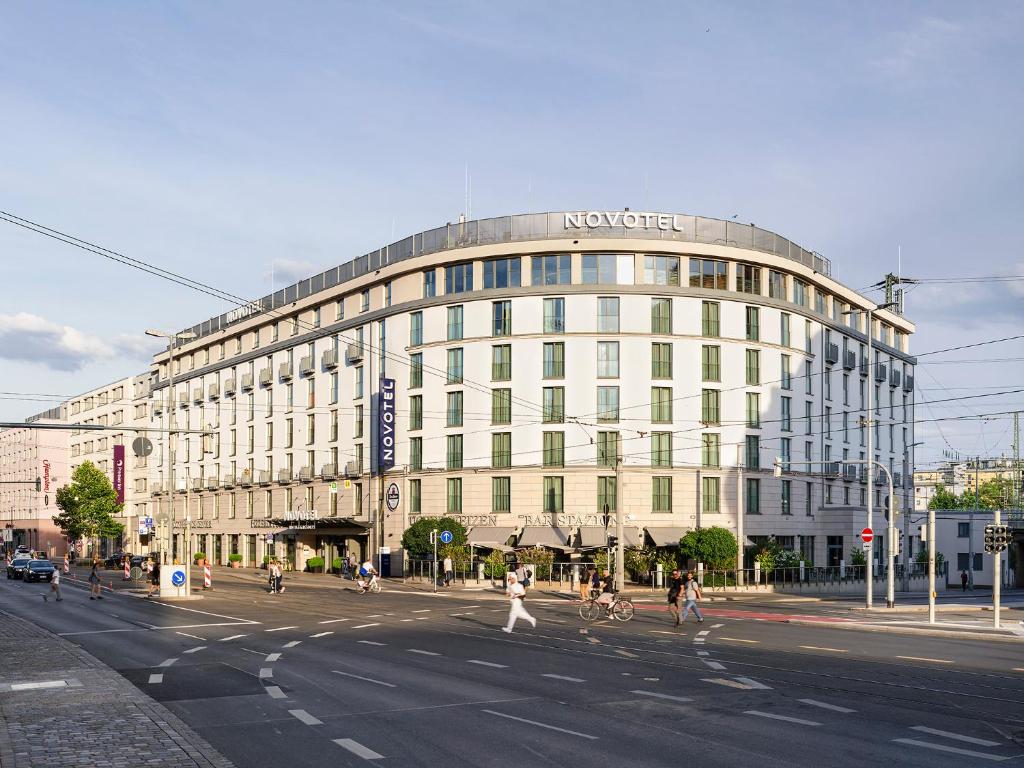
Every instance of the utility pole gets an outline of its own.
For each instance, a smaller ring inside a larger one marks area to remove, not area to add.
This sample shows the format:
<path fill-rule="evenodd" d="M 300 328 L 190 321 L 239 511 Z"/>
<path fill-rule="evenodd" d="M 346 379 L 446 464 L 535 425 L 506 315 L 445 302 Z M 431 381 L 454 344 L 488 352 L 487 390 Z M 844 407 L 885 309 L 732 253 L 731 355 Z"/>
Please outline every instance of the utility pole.
<path fill-rule="evenodd" d="M 743 471 L 744 467 L 743 454 L 744 446 L 737 444 L 737 560 L 736 570 L 737 586 L 743 586 L 744 582 L 743 578 L 745 529 L 745 520 L 744 475 Z"/>
<path fill-rule="evenodd" d="M 868 309 L 866 334 L 867 338 L 867 360 L 868 366 L 866 426 L 867 430 L 867 458 L 869 462 L 867 466 L 869 484 L 867 498 L 867 528 L 872 529 L 875 469 L 870 462 L 874 460 L 873 431 L 873 413 L 874 373 L 875 367 L 873 359 L 873 310 Z M 865 575 L 866 589 L 866 608 L 871 609 L 873 605 L 873 552 L 869 542 L 865 544 L 866 552 L 866 571 Z"/>
<path fill-rule="evenodd" d="M 616 478 L 615 483 L 616 505 L 616 518 L 615 522 L 616 538 L 616 545 L 614 559 L 614 582 L 616 590 L 621 591 L 625 589 L 624 574 L 624 514 L 621 487 L 622 465 L 623 458 L 621 448 L 621 438 L 617 432 L 616 437 Z"/>
<path fill-rule="evenodd" d="M 1001 576 L 1002 554 L 1002 545 L 996 547 L 993 557 L 993 627 L 998 629 L 1001 625 Z M 994 512 L 993 524 L 998 528 L 1001 524 L 1001 511 L 997 508 Z"/>
<path fill-rule="evenodd" d="M 974 514 L 979 510 L 980 492 L 979 483 L 980 471 L 979 467 L 980 463 L 980 456 L 976 456 L 975 463 L 975 491 L 974 508 L 969 511 L 969 552 L 968 575 L 968 583 L 969 589 L 973 591 L 974 587 L 973 568 L 974 559 L 973 536 L 973 520 Z"/>

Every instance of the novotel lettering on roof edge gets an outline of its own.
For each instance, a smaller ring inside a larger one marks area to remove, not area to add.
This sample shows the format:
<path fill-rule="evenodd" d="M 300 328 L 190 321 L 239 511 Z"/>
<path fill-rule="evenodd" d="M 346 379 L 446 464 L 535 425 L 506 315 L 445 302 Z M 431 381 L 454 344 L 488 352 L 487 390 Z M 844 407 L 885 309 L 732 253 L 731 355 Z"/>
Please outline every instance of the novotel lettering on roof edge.
<path fill-rule="evenodd" d="M 378 398 L 378 470 L 382 472 L 393 468 L 395 464 L 395 420 L 396 416 L 395 407 L 395 380 L 381 377 Z"/>
<path fill-rule="evenodd" d="M 657 213 L 622 211 L 578 211 L 580 212 L 564 213 L 564 229 L 572 229 L 615 228 L 634 229 L 638 228 L 680 232 L 684 231 L 683 222 L 686 216 Z"/>

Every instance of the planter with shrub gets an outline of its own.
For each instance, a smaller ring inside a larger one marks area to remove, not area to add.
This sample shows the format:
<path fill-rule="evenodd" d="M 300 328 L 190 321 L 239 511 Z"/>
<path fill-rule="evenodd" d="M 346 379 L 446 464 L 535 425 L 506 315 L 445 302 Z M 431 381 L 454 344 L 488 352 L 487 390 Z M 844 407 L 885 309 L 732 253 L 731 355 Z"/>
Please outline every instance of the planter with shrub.
<path fill-rule="evenodd" d="M 206 559 L 206 554 L 202 552 L 196 552 L 194 556 L 195 564 L 199 566 L 204 566 Z"/>
<path fill-rule="evenodd" d="M 312 572 L 322 572 L 324 567 L 325 561 L 326 560 L 322 557 L 317 556 L 306 559 L 306 570 Z"/>
<path fill-rule="evenodd" d="M 228 560 L 230 567 L 235 568 L 240 568 L 242 565 L 242 555 L 237 553 L 233 553 L 228 555 Z"/>

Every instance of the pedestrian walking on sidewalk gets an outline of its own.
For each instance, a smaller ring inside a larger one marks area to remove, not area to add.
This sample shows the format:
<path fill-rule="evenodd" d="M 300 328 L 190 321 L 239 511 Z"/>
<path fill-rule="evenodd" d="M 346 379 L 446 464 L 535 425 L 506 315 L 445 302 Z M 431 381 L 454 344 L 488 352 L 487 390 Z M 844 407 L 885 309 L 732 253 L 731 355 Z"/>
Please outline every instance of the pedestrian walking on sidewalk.
<path fill-rule="evenodd" d="M 591 584 L 594 571 L 592 567 L 588 566 L 585 571 L 581 576 L 579 582 L 579 588 L 580 598 L 582 602 L 588 602 Z"/>
<path fill-rule="evenodd" d="M 102 600 L 103 598 L 101 594 L 101 580 L 98 571 L 98 560 L 94 560 L 88 580 L 91 592 L 89 600 L 98 599 Z"/>
<path fill-rule="evenodd" d="M 150 582 L 147 593 L 146 598 L 150 598 L 155 592 L 159 590 L 160 580 L 160 565 L 158 561 L 156 562 L 150 560 L 149 564 L 150 568 L 149 578 Z"/>
<path fill-rule="evenodd" d="M 271 559 L 268 564 L 268 581 L 271 595 L 277 593 L 277 559 Z"/>
<path fill-rule="evenodd" d="M 451 556 L 446 556 L 443 561 L 444 581 L 445 587 L 450 587 L 452 582 L 454 581 L 453 562 Z"/>
<path fill-rule="evenodd" d="M 50 583 L 50 589 L 52 593 L 54 593 L 56 601 L 63 601 L 60 585 L 61 574 L 59 569 L 54 569 Z M 43 594 L 44 602 L 48 602 L 48 595 L 44 592 Z"/>
<path fill-rule="evenodd" d="M 674 626 L 679 626 L 681 623 L 682 600 L 684 595 L 684 590 L 685 584 L 678 569 L 673 569 L 669 583 L 669 588 L 667 597 L 669 611 L 674 615 Z"/>
<path fill-rule="evenodd" d="M 962 586 L 962 591 L 966 592 L 967 590 L 969 580 L 969 576 L 966 570 L 963 570 L 960 577 Z"/>
<path fill-rule="evenodd" d="M 527 612 L 523 604 L 526 592 L 515 573 L 511 573 L 508 577 L 509 582 L 506 590 L 506 594 L 509 598 L 510 602 L 510 608 L 508 622 L 506 626 L 502 628 L 503 632 L 508 633 L 512 632 L 517 619 L 521 618 L 531 623 L 534 628 L 536 627 L 536 619 Z"/>
<path fill-rule="evenodd" d="M 279 594 L 283 593 L 284 589 L 282 584 L 283 576 L 283 564 L 278 560 L 275 564 L 275 591 Z"/>
<path fill-rule="evenodd" d="M 692 572 L 688 572 L 683 588 L 683 593 L 685 598 L 685 602 L 680 622 L 681 623 L 685 621 L 691 609 L 698 619 L 698 623 L 703 623 L 704 619 L 697 603 L 703 597 L 699 586 L 697 582 L 694 578 Z"/>

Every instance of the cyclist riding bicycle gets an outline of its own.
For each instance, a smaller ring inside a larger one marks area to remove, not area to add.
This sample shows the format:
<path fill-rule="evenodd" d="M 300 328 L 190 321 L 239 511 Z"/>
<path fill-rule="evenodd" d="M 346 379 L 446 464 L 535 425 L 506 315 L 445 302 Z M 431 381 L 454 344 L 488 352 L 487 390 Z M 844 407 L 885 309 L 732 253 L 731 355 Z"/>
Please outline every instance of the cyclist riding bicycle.
<path fill-rule="evenodd" d="M 368 560 L 362 564 L 359 570 L 359 574 L 361 578 L 356 581 L 361 591 L 368 591 L 377 583 L 377 573 L 371 561 Z"/>
<path fill-rule="evenodd" d="M 604 606 L 606 613 L 609 612 L 614 601 L 616 591 L 614 587 L 614 579 L 611 575 L 608 569 L 604 569 L 602 576 L 602 591 L 600 595 L 597 599 L 597 603 Z"/>

